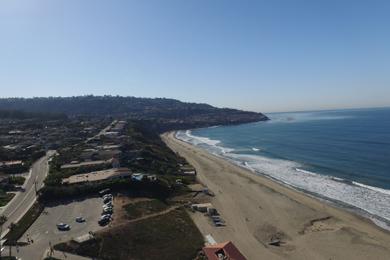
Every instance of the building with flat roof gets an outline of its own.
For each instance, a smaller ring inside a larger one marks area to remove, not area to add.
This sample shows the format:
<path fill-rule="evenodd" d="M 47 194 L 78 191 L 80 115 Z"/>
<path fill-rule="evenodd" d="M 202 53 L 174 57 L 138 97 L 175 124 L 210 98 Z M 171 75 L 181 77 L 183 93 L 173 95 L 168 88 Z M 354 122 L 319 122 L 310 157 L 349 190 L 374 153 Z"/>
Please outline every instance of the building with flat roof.
<path fill-rule="evenodd" d="M 0 167 L 5 166 L 10 166 L 21 165 L 24 163 L 20 160 L 15 160 L 13 161 L 4 161 L 0 162 Z"/>

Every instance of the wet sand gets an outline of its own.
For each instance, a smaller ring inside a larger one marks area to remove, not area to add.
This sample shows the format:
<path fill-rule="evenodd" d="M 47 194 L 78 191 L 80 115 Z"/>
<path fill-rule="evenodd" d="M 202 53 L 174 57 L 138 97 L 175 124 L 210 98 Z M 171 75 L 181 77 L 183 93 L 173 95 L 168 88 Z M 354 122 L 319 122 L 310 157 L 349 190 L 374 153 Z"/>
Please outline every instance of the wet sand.
<path fill-rule="evenodd" d="M 176 139 L 173 132 L 163 134 L 162 138 L 172 150 L 184 157 L 196 168 L 198 180 L 214 192 L 216 196 L 211 198 L 211 203 L 217 208 L 227 225 L 223 227 L 214 227 L 206 217 L 199 213 L 191 215 L 199 229 L 204 235 L 211 234 L 217 242 L 231 240 L 248 259 L 300 259 L 390 259 L 390 232 L 381 229 L 365 218 L 333 206 L 300 192 L 279 184 L 267 178 L 256 175 L 249 171 L 187 143 Z M 282 241 L 281 246 L 273 246 L 268 243 L 276 239 Z"/>

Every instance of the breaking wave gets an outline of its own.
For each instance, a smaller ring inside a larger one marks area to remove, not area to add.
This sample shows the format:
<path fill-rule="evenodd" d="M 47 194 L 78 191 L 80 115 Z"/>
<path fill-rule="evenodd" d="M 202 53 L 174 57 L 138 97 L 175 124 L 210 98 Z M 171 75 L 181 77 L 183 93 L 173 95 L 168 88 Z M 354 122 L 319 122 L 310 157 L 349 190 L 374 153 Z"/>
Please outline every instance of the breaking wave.
<path fill-rule="evenodd" d="M 282 159 L 271 158 L 263 156 L 257 154 L 233 153 L 234 149 L 222 147 L 220 140 L 214 140 L 204 137 L 193 136 L 190 131 L 180 131 L 176 133 L 176 138 L 200 147 L 210 152 L 226 159 L 238 165 L 246 168 L 257 174 L 266 176 L 279 182 L 321 198 L 358 211 L 358 212 L 372 219 L 377 225 L 390 230 L 390 190 L 383 189 L 359 183 L 346 180 L 332 176 L 317 173 L 306 170 L 304 166 L 296 162 Z"/>

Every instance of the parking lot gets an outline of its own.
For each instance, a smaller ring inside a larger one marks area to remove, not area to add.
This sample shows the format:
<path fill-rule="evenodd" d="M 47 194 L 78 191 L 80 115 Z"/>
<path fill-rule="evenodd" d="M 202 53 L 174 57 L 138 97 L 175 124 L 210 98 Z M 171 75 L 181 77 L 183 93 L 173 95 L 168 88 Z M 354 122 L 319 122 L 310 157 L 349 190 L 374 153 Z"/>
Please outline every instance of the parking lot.
<path fill-rule="evenodd" d="M 27 231 L 19 241 L 24 242 L 30 241 L 29 246 L 18 247 L 18 253 L 14 249 L 14 253 L 22 259 L 41 259 L 48 248 L 50 242 L 53 246 L 58 243 L 67 241 L 71 239 L 85 234 L 91 231 L 94 232 L 103 228 L 98 223 L 101 216 L 103 202 L 102 198 L 97 197 L 95 198 L 90 198 L 78 201 L 74 201 L 59 205 L 54 205 L 50 207 L 46 207 L 44 212 L 41 215 Z M 70 230 L 66 231 L 59 231 L 56 225 L 59 223 L 65 223 L 71 226 Z M 75 221 L 76 217 L 82 217 L 86 219 L 86 221 L 82 223 L 78 223 Z"/>

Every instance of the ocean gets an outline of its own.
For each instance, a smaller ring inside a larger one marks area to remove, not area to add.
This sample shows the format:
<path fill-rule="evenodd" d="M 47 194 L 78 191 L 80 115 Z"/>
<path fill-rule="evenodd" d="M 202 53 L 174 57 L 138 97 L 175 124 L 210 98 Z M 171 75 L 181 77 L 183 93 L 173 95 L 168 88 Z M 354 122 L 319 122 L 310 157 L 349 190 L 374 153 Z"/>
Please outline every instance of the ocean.
<path fill-rule="evenodd" d="M 232 126 L 221 126 L 177 132 L 176 137 L 206 150 L 250 170 L 256 174 L 262 175 L 326 201 L 356 212 L 373 220 L 377 225 L 390 230 L 390 107 L 377 109 L 361 109 L 303 112 L 279 113 L 271 113 L 266 115 L 272 120 L 265 122 L 261 122 Z"/>

